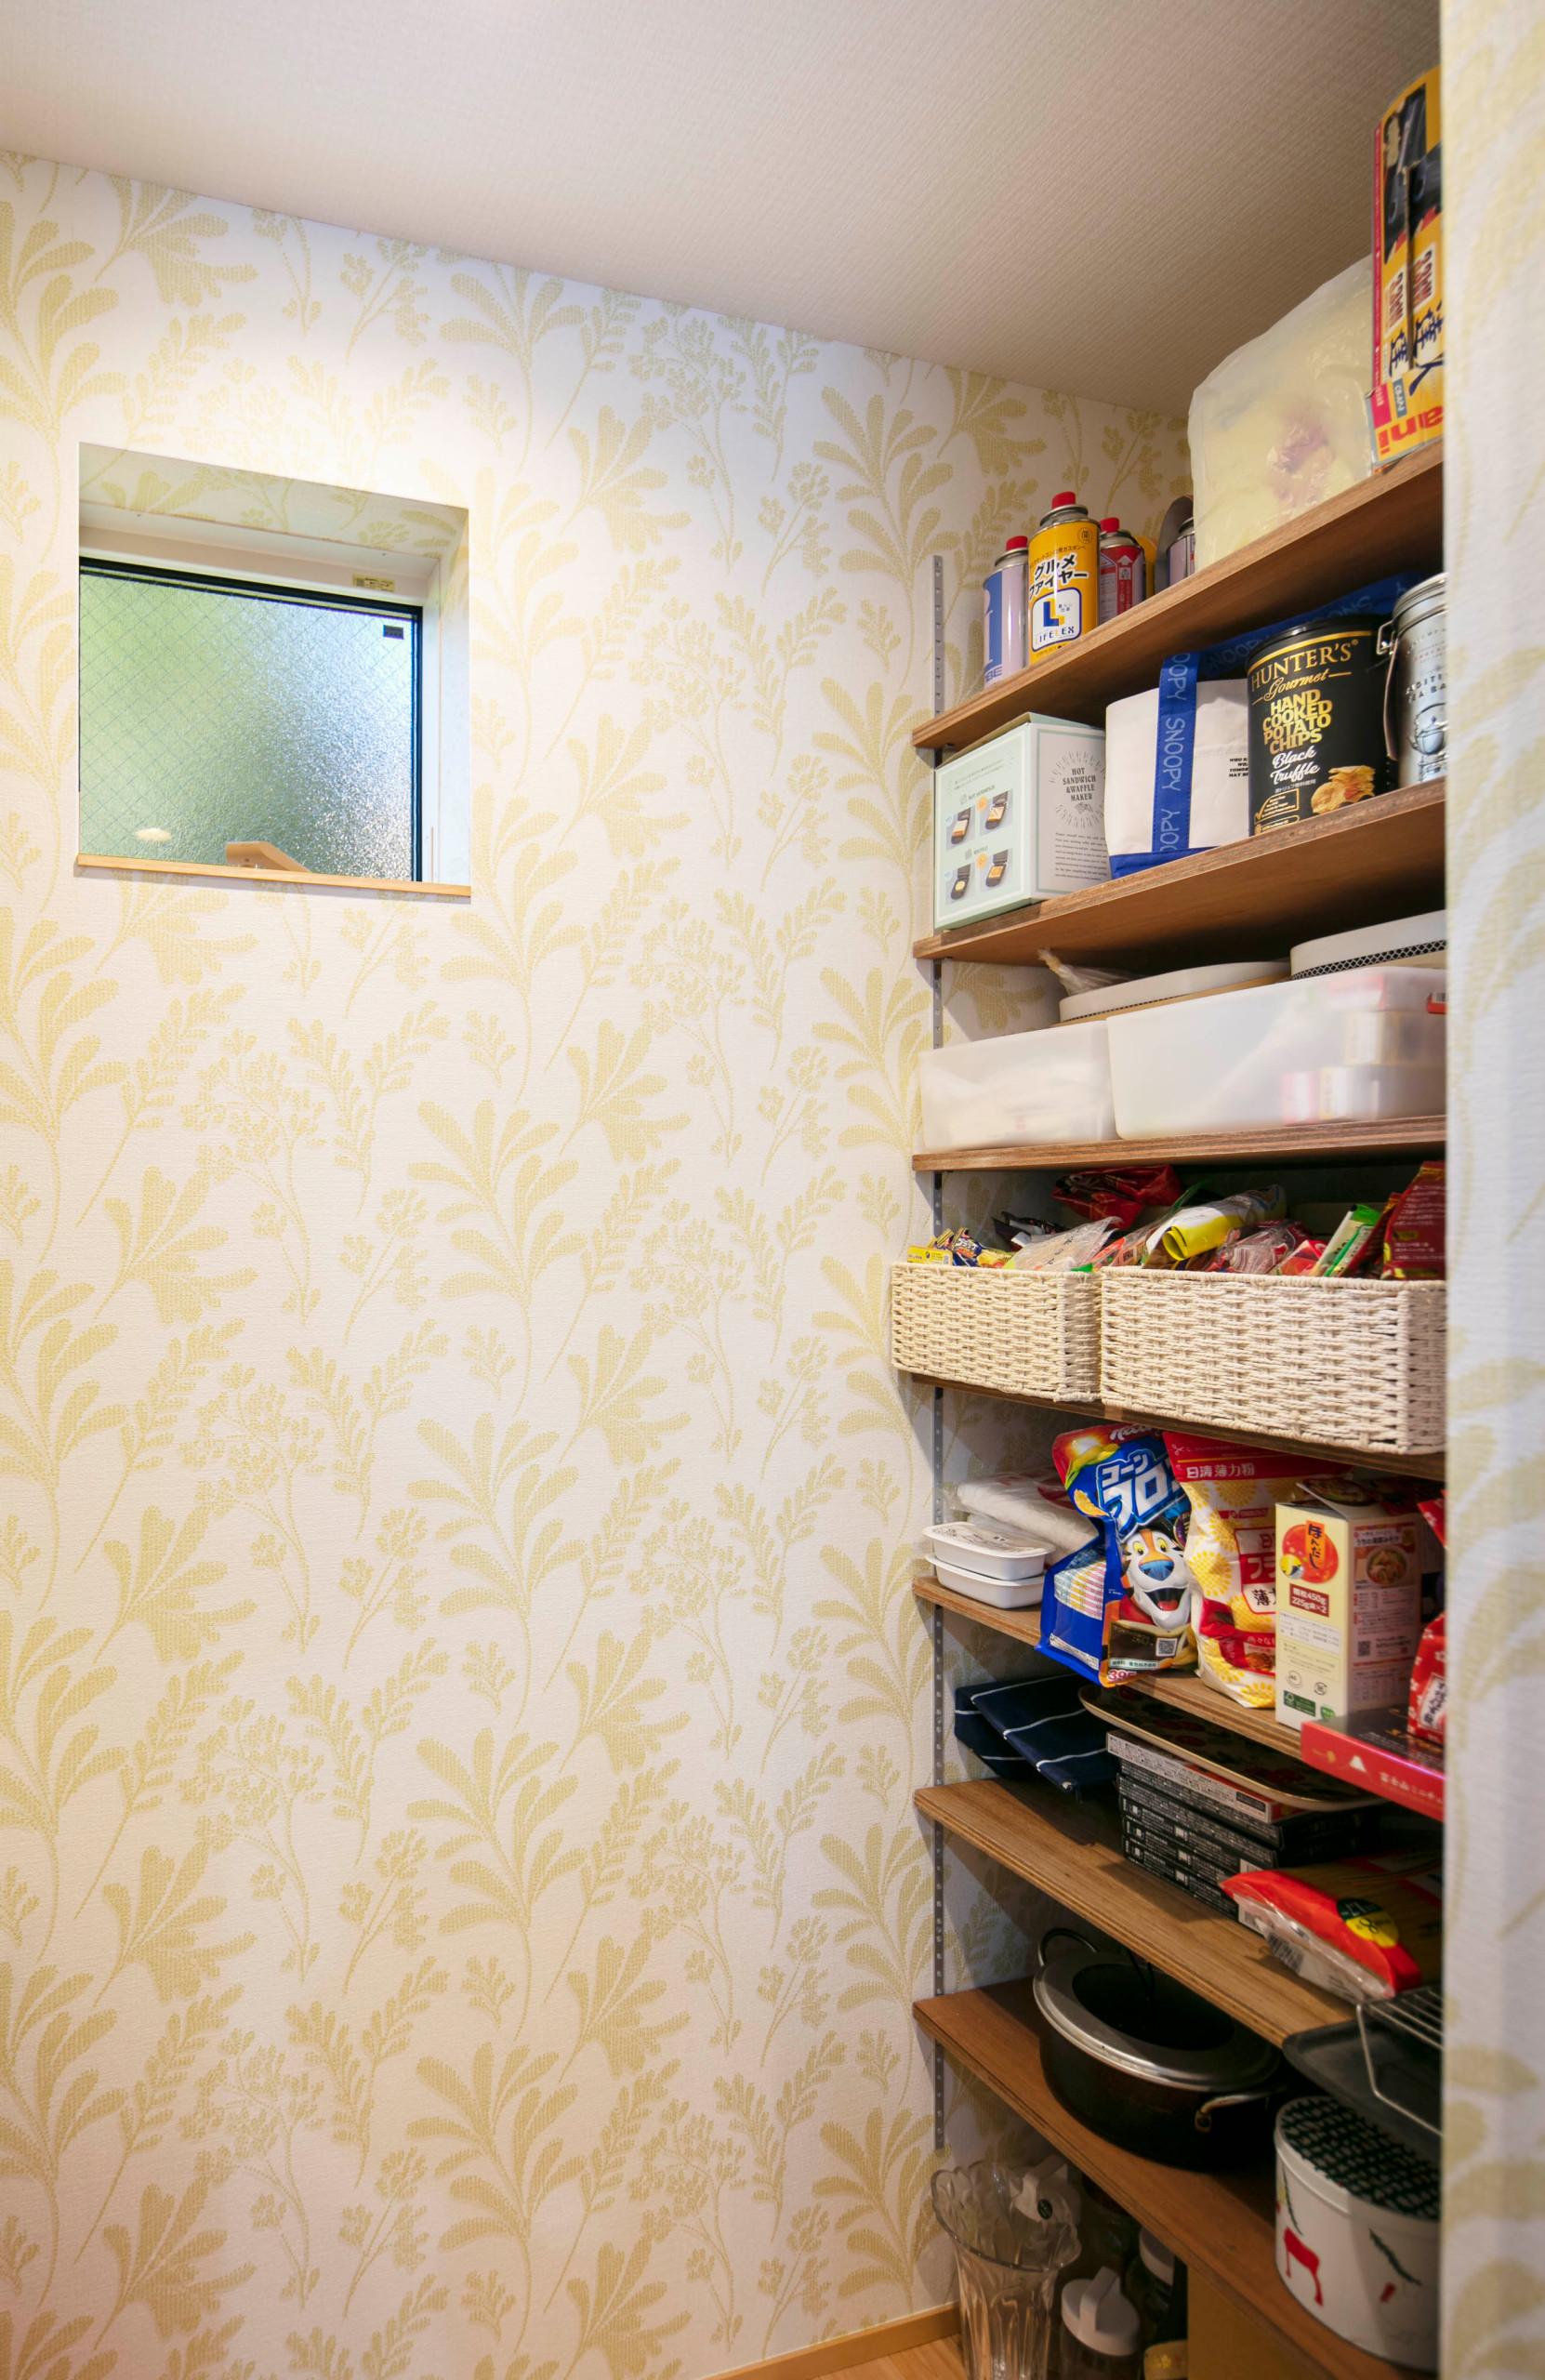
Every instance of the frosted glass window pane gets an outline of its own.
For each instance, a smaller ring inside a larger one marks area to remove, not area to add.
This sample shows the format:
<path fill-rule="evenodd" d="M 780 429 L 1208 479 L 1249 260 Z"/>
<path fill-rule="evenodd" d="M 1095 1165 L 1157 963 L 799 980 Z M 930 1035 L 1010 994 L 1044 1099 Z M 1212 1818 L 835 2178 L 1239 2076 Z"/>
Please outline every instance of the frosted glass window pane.
<path fill-rule="evenodd" d="M 81 575 L 81 850 L 91 854 L 224 863 L 227 842 L 269 841 L 314 872 L 407 879 L 416 876 L 417 620 L 396 610 L 335 604 L 148 575 L 122 575 L 84 566 Z"/>

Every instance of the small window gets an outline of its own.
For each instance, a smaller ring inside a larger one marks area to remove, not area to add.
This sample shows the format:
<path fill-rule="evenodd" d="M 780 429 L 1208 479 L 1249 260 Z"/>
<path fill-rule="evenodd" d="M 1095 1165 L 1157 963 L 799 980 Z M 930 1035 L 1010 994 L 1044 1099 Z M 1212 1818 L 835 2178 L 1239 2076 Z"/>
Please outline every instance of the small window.
<path fill-rule="evenodd" d="M 418 607 L 335 592 L 81 557 L 81 851 L 94 854 L 210 865 L 289 865 L 310 873 L 408 880 L 422 879 L 422 613 Z"/>

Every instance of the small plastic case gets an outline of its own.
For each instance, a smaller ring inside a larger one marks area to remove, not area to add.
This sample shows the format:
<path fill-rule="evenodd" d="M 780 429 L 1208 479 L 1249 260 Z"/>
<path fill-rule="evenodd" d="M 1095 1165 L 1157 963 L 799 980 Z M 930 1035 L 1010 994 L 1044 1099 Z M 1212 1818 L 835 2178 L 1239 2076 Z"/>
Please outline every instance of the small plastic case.
<path fill-rule="evenodd" d="M 1025 1608 L 1039 1602 L 1047 1549 L 1021 1532 L 982 1519 L 969 1519 L 938 1525 L 924 1532 L 940 1580 L 959 1592 L 1001 1609 Z"/>

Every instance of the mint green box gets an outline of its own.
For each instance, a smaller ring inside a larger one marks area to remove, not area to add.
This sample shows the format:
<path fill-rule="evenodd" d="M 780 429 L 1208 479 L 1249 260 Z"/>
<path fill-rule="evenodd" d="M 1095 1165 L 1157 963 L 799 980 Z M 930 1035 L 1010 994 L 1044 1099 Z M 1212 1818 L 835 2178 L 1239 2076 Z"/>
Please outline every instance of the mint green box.
<path fill-rule="evenodd" d="M 1108 880 L 1109 867 L 1103 831 L 1104 731 L 1076 722 L 1032 714 L 945 762 L 934 774 L 934 927 L 941 930 Z"/>

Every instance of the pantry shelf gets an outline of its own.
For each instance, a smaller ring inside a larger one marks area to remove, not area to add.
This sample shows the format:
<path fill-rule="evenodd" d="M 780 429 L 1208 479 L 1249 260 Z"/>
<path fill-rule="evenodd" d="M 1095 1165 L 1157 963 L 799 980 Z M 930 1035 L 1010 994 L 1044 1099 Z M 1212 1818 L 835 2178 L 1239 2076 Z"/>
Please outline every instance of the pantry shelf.
<path fill-rule="evenodd" d="M 1408 2371 L 1354 2347 L 1323 2326 L 1291 2296 L 1275 2271 L 1274 2188 L 1269 2166 L 1232 2174 L 1189 2173 L 1157 2164 L 1103 2139 L 1061 2106 L 1044 2074 L 1030 1981 L 1023 1980 L 916 2002 L 913 2014 L 925 2033 L 1004 2102 L 1298 2360 L 1307 2374 L 1329 2374 L 1331 2380 L 1399 2380 Z"/>
<path fill-rule="evenodd" d="M 1269 1711 L 1248 1709 L 1194 1673 L 1127 1679 L 1125 1687 L 1268 1747 L 1283 1756 L 1301 1761 L 1305 1754 L 1297 1731 L 1282 1726 Z M 953 1591 L 931 1574 L 914 1580 L 913 1590 L 919 1601 L 1037 1650 L 1040 1643 L 1040 1614 L 1037 1606 L 1016 1611 L 997 1608 Z"/>
<path fill-rule="evenodd" d="M 1161 1164 L 1229 1166 L 1266 1159 L 1321 1164 L 1440 1152 L 1445 1145 L 1446 1117 L 1441 1116 L 1297 1126 L 1262 1126 L 1241 1130 L 1153 1138 L 1063 1144 L 1019 1144 L 918 1154 L 912 1158 L 915 1172 L 1095 1170 Z"/>
<path fill-rule="evenodd" d="M 994 964 L 1035 964 L 1041 948 L 1054 948 L 1061 958 L 1114 966 L 1138 973 L 1206 961 L 1286 956 L 1295 943 L 1443 906 L 1446 780 L 1437 779 L 1351 805 L 1338 813 L 1279 828 L 988 919 L 923 936 L 913 945 L 917 959 Z"/>
<path fill-rule="evenodd" d="M 1156 683 L 1161 663 L 1171 654 L 1203 648 L 1257 627 L 1265 628 L 1399 571 L 1440 569 L 1443 547 L 1442 447 L 1436 444 L 1359 483 L 1082 638 L 918 726 L 912 738 L 918 747 L 958 747 L 973 743 L 1030 710 L 1102 725 L 1108 703 Z"/>
<path fill-rule="evenodd" d="M 918 1387 L 949 1389 L 962 1396 L 1016 1403 L 1059 1411 L 1072 1418 L 1102 1419 L 1155 1431 L 1182 1430 L 1234 1444 L 1257 1447 L 1338 1469 L 1439 1480 L 1446 1476 L 1446 1453 L 1442 1450 L 1407 1454 L 1367 1450 L 1221 1427 L 1211 1423 L 1139 1412 L 1094 1399 L 1075 1403 L 991 1388 L 916 1372 L 909 1375 Z"/>
<path fill-rule="evenodd" d="M 1306 1984 L 1274 1961 L 1260 1936 L 1125 1858 L 1116 1814 L 1101 1802 L 1079 1803 L 1050 1787 L 977 1780 L 919 1789 L 913 1798 L 921 1813 L 1210 2002 L 1241 2023 L 1279 2045 L 1291 2032 L 1345 2021 L 1349 2011 L 1343 2001 Z"/>

